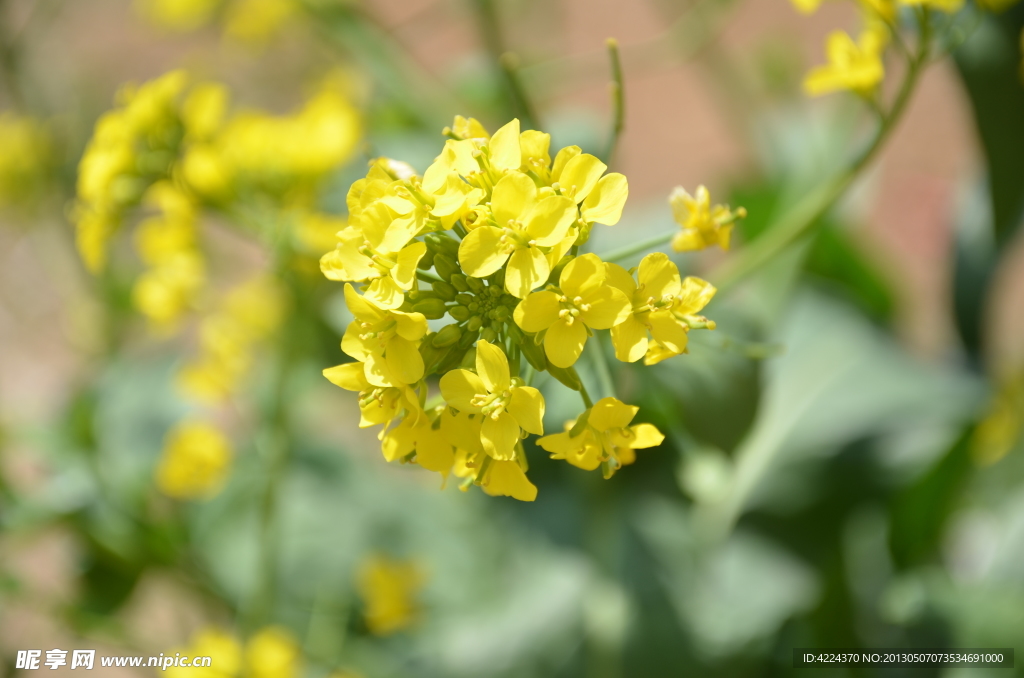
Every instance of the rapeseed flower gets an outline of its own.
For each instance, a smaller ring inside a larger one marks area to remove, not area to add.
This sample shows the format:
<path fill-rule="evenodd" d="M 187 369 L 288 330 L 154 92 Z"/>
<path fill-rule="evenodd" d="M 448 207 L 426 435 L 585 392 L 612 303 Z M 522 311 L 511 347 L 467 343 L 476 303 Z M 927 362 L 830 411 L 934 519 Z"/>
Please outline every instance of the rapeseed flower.
<path fill-rule="evenodd" d="M 708 190 L 702 184 L 692 197 L 683 187 L 676 187 L 670 195 L 669 200 L 675 221 L 682 227 L 682 231 L 674 236 L 671 243 L 673 249 L 680 252 L 699 250 L 716 245 L 725 250 L 729 249 L 734 221 L 746 217 L 746 212 L 742 207 L 734 210 L 725 205 L 712 205 Z"/>
<path fill-rule="evenodd" d="M 715 287 L 696 277 L 681 279 L 677 266 L 663 253 L 653 253 L 642 259 L 637 272 L 637 281 L 623 268 L 615 264 L 607 264 L 609 284 L 614 285 L 629 297 L 632 305 L 631 315 L 611 329 L 616 357 L 623 362 L 634 362 L 645 356 L 645 364 L 650 365 L 687 351 L 689 329 L 715 329 L 715 323 L 698 314 L 715 294 Z"/>
<path fill-rule="evenodd" d="M 498 460 L 509 461 L 515 459 L 515 451 L 523 432 L 543 435 L 544 399 L 537 389 L 524 385 L 520 379 L 511 377 L 507 358 L 502 350 L 485 340 L 480 340 L 476 347 L 476 373 L 463 369 L 453 370 L 442 377 L 440 384 L 442 394 L 449 405 L 466 414 L 479 414 L 483 416 L 480 435 L 483 446 L 488 455 Z"/>
<path fill-rule="evenodd" d="M 185 500 L 207 498 L 219 492 L 227 477 L 231 464 L 233 454 L 230 442 L 220 430 L 208 423 L 187 421 L 178 424 L 167 436 L 161 458 L 156 471 L 156 483 L 161 492 L 173 498 Z"/>
<path fill-rule="evenodd" d="M 871 96 L 884 77 L 884 67 L 882 59 L 885 43 L 877 30 L 863 30 L 856 43 L 846 31 L 837 30 L 829 34 L 826 45 L 828 64 L 813 69 L 804 79 L 804 89 L 810 95 L 817 96 L 843 90 L 851 90 L 864 96 Z"/>
<path fill-rule="evenodd" d="M 566 423 L 564 432 L 543 437 L 536 441 L 542 448 L 551 453 L 553 459 L 563 459 L 584 470 L 594 470 L 601 466 L 606 479 L 621 467 L 634 463 L 636 457 L 635 450 L 659 446 L 664 439 L 664 435 L 653 425 L 645 423 L 629 426 L 639 409 L 611 397 L 607 397 L 598 401 L 577 420 Z"/>
<path fill-rule="evenodd" d="M 360 564 L 356 578 L 356 590 L 364 605 L 363 615 L 370 633 L 380 636 L 391 635 L 412 625 L 420 612 L 416 597 L 424 582 L 424 576 L 419 565 L 412 561 L 398 560 L 377 554 L 368 557 Z"/>
<path fill-rule="evenodd" d="M 630 309 L 629 300 L 622 291 L 606 283 L 607 271 L 604 263 L 594 254 L 586 254 L 570 261 L 561 272 L 557 287 L 529 294 L 515 309 L 514 318 L 520 328 L 529 333 L 544 333 L 543 342 L 545 353 L 553 365 L 564 368 L 572 366 L 580 356 L 592 329 L 609 329 L 622 322 L 628 317 Z"/>
<path fill-rule="evenodd" d="M 526 438 L 543 435 L 544 397 L 529 383 L 536 371 L 547 372 L 591 403 L 574 365 L 594 331 L 610 329 L 630 320 L 655 326 L 653 342 L 644 335 L 640 353 L 654 362 L 663 358 L 657 351 L 685 352 L 685 332 L 698 323 L 694 300 L 669 301 L 674 290 L 686 295 L 676 273 L 677 289 L 660 291 L 655 312 L 630 301 L 638 285 L 620 289 L 609 275 L 609 268 L 596 254 L 578 254 L 595 223 L 617 224 L 629 193 L 627 179 L 575 145 L 552 154 L 548 133 L 522 129 L 514 119 L 491 134 L 478 120 L 457 116 L 442 150 L 421 175 L 404 162 L 384 157 L 371 161 L 366 175 L 354 182 L 347 193 L 348 220 L 315 218 L 337 226 L 336 246 L 320 259 L 321 270 L 327 278 L 345 283 L 345 299 L 355 318 L 346 331 L 341 348 L 358 361 L 323 370 L 326 379 L 358 395 L 361 427 L 380 425 L 382 454 L 388 462 L 412 464 L 459 480 L 460 489 L 478 486 L 488 494 L 533 502 L 539 490 L 527 477 Z M 718 230 L 728 227 L 716 211 Z M 741 215 L 726 210 L 729 220 Z"/>

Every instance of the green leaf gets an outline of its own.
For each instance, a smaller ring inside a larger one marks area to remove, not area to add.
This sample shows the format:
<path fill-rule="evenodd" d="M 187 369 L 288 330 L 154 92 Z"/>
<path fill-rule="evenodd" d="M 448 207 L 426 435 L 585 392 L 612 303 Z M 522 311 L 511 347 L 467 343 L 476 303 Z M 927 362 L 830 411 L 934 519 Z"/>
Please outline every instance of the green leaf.
<path fill-rule="evenodd" d="M 957 327 L 967 350 L 978 362 L 984 344 L 983 335 L 986 299 L 1002 251 L 1018 229 L 1024 210 L 1024 125 L 1024 88 L 1022 84 L 1020 36 L 1024 23 L 1024 8 L 1019 7 L 1000 16 L 985 15 L 977 29 L 955 54 L 957 67 L 969 98 L 986 163 L 991 211 L 990 223 L 984 226 L 984 237 L 959 237 L 956 244 L 954 280 L 954 308 Z M 978 233 L 982 224 L 965 224 L 970 232 Z"/>

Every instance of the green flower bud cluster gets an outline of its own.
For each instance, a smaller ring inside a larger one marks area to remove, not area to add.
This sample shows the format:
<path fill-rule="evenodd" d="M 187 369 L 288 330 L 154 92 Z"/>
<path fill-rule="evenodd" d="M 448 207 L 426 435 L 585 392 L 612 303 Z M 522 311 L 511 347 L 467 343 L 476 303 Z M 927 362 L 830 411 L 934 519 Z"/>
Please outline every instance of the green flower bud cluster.
<path fill-rule="evenodd" d="M 511 337 L 515 345 L 523 341 L 523 335 L 513 320 L 513 312 L 519 300 L 504 290 L 504 269 L 484 278 L 470 277 L 463 272 L 457 257 L 459 242 L 445 233 L 430 233 L 425 238 L 427 252 L 419 264 L 418 276 L 420 280 L 419 288 L 408 292 L 401 310 L 420 313 L 430 320 L 439 320 L 447 316 L 455 322 L 425 336 L 420 346 L 425 366 L 425 375 L 443 374 L 454 368 L 471 366 L 475 357 L 473 346 L 479 338 L 491 343 L 503 343 Z M 435 274 L 427 273 L 432 268 Z"/>

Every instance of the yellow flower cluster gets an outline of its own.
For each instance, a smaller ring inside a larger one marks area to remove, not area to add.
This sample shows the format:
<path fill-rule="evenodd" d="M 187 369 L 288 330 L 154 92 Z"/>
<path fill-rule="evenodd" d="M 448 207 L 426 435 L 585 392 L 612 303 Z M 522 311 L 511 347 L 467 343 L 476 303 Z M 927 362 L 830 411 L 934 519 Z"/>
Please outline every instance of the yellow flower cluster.
<path fill-rule="evenodd" d="M 184 72 L 175 71 L 135 88 L 124 88 L 119 95 L 120 106 L 100 119 L 80 165 L 76 215 L 79 251 L 90 270 L 99 270 L 105 263 L 107 242 L 123 220 L 141 206 L 149 212 L 134 232 L 135 249 L 143 268 L 132 289 L 133 304 L 159 332 L 175 330 L 186 314 L 210 306 L 206 269 L 199 236 L 201 209 L 211 205 L 228 214 L 256 200 L 261 212 L 293 210 L 317 220 L 313 208 L 321 180 L 349 159 L 360 135 L 359 115 L 343 95 L 337 78 L 331 76 L 298 113 L 279 117 L 251 111 L 229 115 L 229 90 L 217 83 L 190 84 Z M 260 275 L 232 288 L 199 318 L 199 354 L 179 371 L 178 382 L 184 394 L 204 405 L 218 405 L 234 394 L 253 364 L 257 346 L 276 330 L 286 310 L 284 294 L 275 280 Z M 184 424 L 170 435 L 156 473 L 157 487 L 170 496 L 187 500 L 216 493 L 230 464 L 227 439 L 211 427 Z M 322 237 L 308 227 L 290 235 L 306 249 L 317 247 L 323 252 Z M 256 224 L 270 240 L 283 240 L 277 226 L 294 220 L 280 217 L 268 227 Z"/>
<path fill-rule="evenodd" d="M 215 427 L 207 423 L 186 421 L 175 426 L 167 436 L 162 456 L 156 471 L 156 481 L 158 489 L 165 494 L 176 499 L 198 499 L 211 497 L 220 490 L 227 476 L 233 456 L 230 441 Z"/>
<path fill-rule="evenodd" d="M 146 190 L 156 181 L 167 177 L 181 140 L 182 128 L 177 102 L 188 81 L 183 71 L 173 71 L 137 88 L 125 86 L 118 95 L 121 106 L 103 115 L 97 123 L 92 137 L 80 162 L 77 190 L 78 200 L 75 212 L 78 250 L 90 271 L 98 271 L 105 266 L 107 241 L 119 225 L 126 209 L 138 204 Z"/>
<path fill-rule="evenodd" d="M 142 221 L 135 232 L 135 247 L 140 259 L 147 268 L 135 281 L 132 294 L 134 306 L 159 330 L 174 330 L 181 317 L 191 309 L 206 280 L 204 260 L 197 243 L 197 206 L 187 194 L 168 181 L 159 181 L 147 191 L 143 201 L 156 209 L 157 214 Z"/>
<path fill-rule="evenodd" d="M 242 283 L 228 291 L 214 310 L 199 321 L 199 355 L 183 366 L 178 375 L 178 384 L 183 393 L 201 403 L 212 405 L 223 403 L 234 393 L 252 366 L 256 347 L 273 333 L 282 321 L 286 308 L 286 298 L 278 283 L 270 277 L 258 276 Z"/>
<path fill-rule="evenodd" d="M 515 119 L 491 135 L 476 120 L 457 117 L 441 154 L 420 177 L 406 164 L 387 159 L 374 160 L 366 177 L 354 183 L 348 195 L 349 224 L 337 234 L 337 247 L 320 260 L 326 278 L 345 282 L 345 299 L 354 317 L 343 338 L 342 350 L 357 361 L 324 370 L 325 376 L 340 387 L 359 393 L 362 426 L 385 425 L 380 435 L 386 460 L 418 463 L 429 470 L 464 478 L 463 489 L 475 483 L 488 493 L 533 501 L 538 489 L 526 478 L 527 462 L 521 441 L 530 435 L 543 435 L 544 398 L 529 382 L 535 372 L 546 372 L 571 389 L 584 391 L 574 366 L 594 330 L 611 330 L 619 359 L 633 362 L 645 356 L 649 365 L 685 351 L 688 330 L 715 326 L 697 314 L 715 293 L 711 286 L 692 277 L 684 281 L 665 255 L 651 255 L 641 263 L 639 277 L 592 254 L 579 254 L 595 223 L 617 224 L 629 191 L 626 178 L 575 145 L 562 149 L 551 159 L 549 134 L 521 128 Z M 618 467 L 613 446 L 598 452 L 599 462 Z M 428 320 L 451 320 L 433 332 Z M 440 394 L 427 399 L 436 375 Z"/>
<path fill-rule="evenodd" d="M 408 627 L 415 621 L 418 611 L 416 596 L 423 583 L 423 574 L 419 566 L 414 562 L 393 559 L 376 553 L 368 557 L 361 563 L 356 576 L 356 590 L 364 605 L 364 619 L 370 632 L 379 636 L 390 635 Z"/>
<path fill-rule="evenodd" d="M 50 135 L 43 124 L 33 118 L 18 116 L 4 111 L 0 116 L 0 177 L 0 206 L 26 206 L 39 194 L 46 172 L 50 169 L 52 152 Z"/>
<path fill-rule="evenodd" d="M 222 0 L 135 0 L 136 11 L 151 24 L 170 31 L 183 32 L 191 31 L 207 25 L 218 16 L 222 18 L 225 36 L 241 43 L 257 46 L 261 45 L 279 33 L 301 9 L 301 4 L 295 0 L 233 0 L 229 2 Z"/>
<path fill-rule="evenodd" d="M 872 97 L 885 76 L 884 53 L 893 32 L 897 30 L 898 9 L 902 7 L 914 7 L 950 14 L 958 13 L 964 6 L 964 0 L 857 0 L 864 19 L 864 26 L 856 40 L 845 31 L 837 30 L 829 34 L 826 41 L 827 63 L 811 70 L 804 82 L 804 90 L 813 97 L 839 91 L 851 91 L 868 98 Z M 978 3 L 983 9 L 1000 12 L 1018 0 L 983 0 Z M 809 14 L 817 10 L 823 0 L 792 0 L 792 4 L 802 13 Z"/>
<path fill-rule="evenodd" d="M 225 209 L 244 196 L 248 202 L 261 195 L 280 207 L 311 210 L 322 179 L 350 159 L 361 135 L 360 115 L 344 95 L 340 76 L 331 74 L 297 114 L 276 116 L 250 111 L 228 115 L 229 92 L 219 83 L 199 83 L 190 87 L 184 71 L 174 71 L 136 88 L 125 87 L 118 96 L 122 105 L 101 117 L 80 164 L 75 215 L 79 252 L 90 270 L 99 271 L 105 264 L 107 243 L 129 209 L 138 206 L 153 184 L 167 181 L 173 188 L 160 188 L 153 202 L 164 214 L 163 227 L 153 226 L 152 232 L 175 228 L 183 234 L 196 229 L 183 225 L 195 221 L 198 208 L 208 203 Z M 150 299 L 144 310 L 150 317 L 175 316 L 173 302 L 168 309 L 155 309 L 154 297 L 168 289 L 165 284 Z M 173 190 L 181 193 L 172 206 L 163 198 Z M 170 294 L 166 297 L 176 301 L 180 295 Z"/>
<path fill-rule="evenodd" d="M 216 628 L 206 628 L 194 636 L 188 646 L 169 651 L 165 656 L 200 657 L 211 657 L 210 667 L 195 667 L 169 666 L 164 674 L 171 678 L 296 678 L 302 675 L 303 664 L 300 646 L 292 634 L 282 627 L 268 626 L 259 630 L 244 645 L 232 634 Z"/>
<path fill-rule="evenodd" d="M 724 250 L 729 250 L 733 226 L 736 221 L 746 217 L 746 210 L 742 207 L 735 210 L 726 205 L 712 205 L 710 195 L 706 187 L 702 185 L 696 190 L 696 195 L 692 196 L 682 187 L 676 187 L 670 195 L 669 200 L 675 221 L 682 227 L 681 232 L 675 235 L 671 243 L 673 249 L 680 252 L 700 250 L 717 245 Z"/>

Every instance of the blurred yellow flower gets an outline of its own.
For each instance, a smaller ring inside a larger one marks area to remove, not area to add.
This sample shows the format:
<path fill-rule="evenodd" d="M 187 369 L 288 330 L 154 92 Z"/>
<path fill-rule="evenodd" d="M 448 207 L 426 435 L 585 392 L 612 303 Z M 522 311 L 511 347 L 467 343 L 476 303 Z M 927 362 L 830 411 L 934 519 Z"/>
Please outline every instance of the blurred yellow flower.
<path fill-rule="evenodd" d="M 251 45 L 260 46 L 279 32 L 294 16 L 300 9 L 296 0 L 236 0 L 229 7 L 225 21 L 225 35 L 229 38 Z"/>
<path fill-rule="evenodd" d="M 594 470 L 603 465 L 603 471 L 606 478 L 611 476 L 619 467 L 634 463 L 636 457 L 635 450 L 659 446 L 665 438 L 654 425 L 648 424 L 629 425 L 640 408 L 628 405 L 614 398 L 606 397 L 597 402 L 576 421 L 566 423 L 564 432 L 540 438 L 537 443 L 555 459 L 563 459 L 584 470 Z"/>
<path fill-rule="evenodd" d="M 476 346 L 476 373 L 462 369 L 450 371 L 441 378 L 440 385 L 442 394 L 448 404 L 461 412 L 482 415 L 481 439 L 485 452 L 495 459 L 508 461 L 515 459 L 515 451 L 521 437 L 521 430 L 538 435 L 543 435 L 544 398 L 537 389 L 524 385 L 520 379 L 511 377 L 507 358 L 501 348 L 481 339 Z"/>
<path fill-rule="evenodd" d="M 222 0 L 135 0 L 134 6 L 137 12 L 143 17 L 156 26 L 175 31 L 190 31 L 200 27 L 208 22 L 220 5 Z"/>
<path fill-rule="evenodd" d="M 559 287 L 529 294 L 514 310 L 514 320 L 527 333 L 545 332 L 543 341 L 546 355 L 554 366 L 566 368 L 572 366 L 580 356 L 589 335 L 588 329 L 608 329 L 625 320 L 630 312 L 630 302 L 622 291 L 606 283 L 606 267 L 596 254 L 585 254 L 569 262 L 559 276 Z"/>
<path fill-rule="evenodd" d="M 7 205 L 15 205 L 26 206 L 37 197 L 42 187 L 42 182 L 52 162 L 51 155 L 52 151 L 50 135 L 42 123 L 30 117 L 16 116 L 8 112 L 1 112 L 0 117 L 0 167 L 0 207 Z"/>
<path fill-rule="evenodd" d="M 270 626 L 262 629 L 248 640 L 245 650 L 245 678 L 296 678 L 301 675 L 302 659 L 300 647 L 293 635 L 286 629 L 276 626 Z"/>
<path fill-rule="evenodd" d="M 217 309 L 202 319 L 199 326 L 200 354 L 180 370 L 177 379 L 179 388 L 187 396 L 205 404 L 218 404 L 230 397 L 251 367 L 256 346 L 275 331 L 284 317 L 286 306 L 286 296 L 275 279 L 265 276 L 258 276 L 240 284 L 226 293 L 221 300 Z"/>
<path fill-rule="evenodd" d="M 669 199 L 674 219 L 682 228 L 681 232 L 675 235 L 671 244 L 672 248 L 677 251 L 692 251 L 718 245 L 724 250 L 729 249 L 734 221 L 746 217 L 746 212 L 742 207 L 734 210 L 725 205 L 711 205 L 710 193 L 702 184 L 692 197 L 683 187 L 676 187 L 670 195 Z"/>
<path fill-rule="evenodd" d="M 187 421 L 178 424 L 168 433 L 162 454 L 156 470 L 156 482 L 159 490 L 170 497 L 183 500 L 208 498 L 218 493 L 227 478 L 233 455 L 230 442 L 220 430 L 208 423 Z"/>
<path fill-rule="evenodd" d="M 177 652 L 189 658 L 200 657 L 211 657 L 210 667 L 191 667 L 171 666 L 166 669 L 166 675 L 170 678 L 237 678 L 242 668 L 242 646 L 233 635 L 216 628 L 205 628 L 195 635 L 188 646 L 166 653 L 168 657 Z"/>
<path fill-rule="evenodd" d="M 851 90 L 865 96 L 870 95 L 884 78 L 884 66 L 882 60 L 882 53 L 886 44 L 877 30 L 864 30 L 856 43 L 845 31 L 838 30 L 829 34 L 827 41 L 828 64 L 813 69 L 804 79 L 804 89 L 810 96 L 818 96 L 842 90 Z"/>
<path fill-rule="evenodd" d="M 714 329 L 716 323 L 696 314 L 714 297 L 716 289 L 707 282 L 693 276 L 681 281 L 678 267 L 663 253 L 652 253 L 642 260 L 637 272 L 638 282 L 623 268 L 615 264 L 608 263 L 608 283 L 622 290 L 632 301 L 632 314 L 610 330 L 617 358 L 625 362 L 634 362 L 646 356 L 645 364 L 652 365 L 666 358 L 686 352 L 689 329 Z M 649 333 L 654 342 L 648 339 Z"/>
<path fill-rule="evenodd" d="M 356 577 L 356 589 L 364 605 L 364 618 L 371 633 L 380 636 L 390 635 L 408 627 L 414 622 L 418 614 L 417 594 L 422 587 L 424 579 L 421 569 L 415 562 L 397 560 L 378 554 L 367 557 L 360 565 Z"/>

